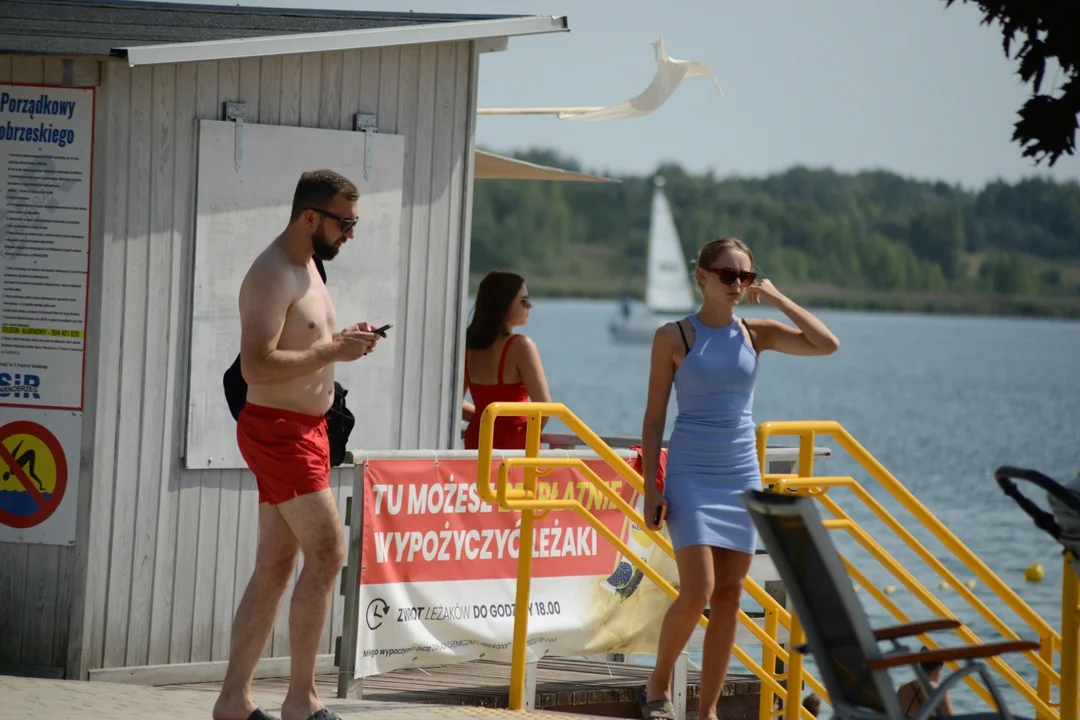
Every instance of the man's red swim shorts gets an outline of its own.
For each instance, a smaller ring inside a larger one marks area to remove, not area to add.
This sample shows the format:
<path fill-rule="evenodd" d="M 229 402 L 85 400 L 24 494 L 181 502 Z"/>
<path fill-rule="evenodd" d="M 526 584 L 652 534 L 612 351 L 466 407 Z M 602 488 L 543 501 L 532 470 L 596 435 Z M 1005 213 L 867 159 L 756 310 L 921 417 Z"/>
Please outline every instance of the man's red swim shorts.
<path fill-rule="evenodd" d="M 239 415 L 237 427 L 238 446 L 245 461 L 256 477 L 260 503 L 279 504 L 295 497 L 320 491 L 329 488 L 330 458 L 326 419 L 285 410 L 254 405 L 250 402 L 245 404 Z"/>

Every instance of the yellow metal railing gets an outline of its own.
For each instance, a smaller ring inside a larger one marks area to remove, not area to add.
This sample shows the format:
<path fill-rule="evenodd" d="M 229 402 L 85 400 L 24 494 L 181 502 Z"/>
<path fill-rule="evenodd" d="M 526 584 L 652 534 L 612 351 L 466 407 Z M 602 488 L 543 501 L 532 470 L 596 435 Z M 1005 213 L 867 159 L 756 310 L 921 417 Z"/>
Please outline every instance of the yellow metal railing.
<path fill-rule="evenodd" d="M 509 706 L 513 710 L 523 710 L 533 541 L 534 520 L 552 510 L 573 510 L 673 600 L 679 594 L 670 584 L 576 499 L 538 498 L 536 479 L 540 468 L 568 467 L 577 470 L 617 507 L 641 528 L 665 553 L 675 558 L 670 542 L 660 534 L 648 528 L 640 514 L 579 458 L 540 458 L 540 421 L 543 416 L 557 417 L 593 451 L 639 493 L 644 493 L 644 480 L 634 469 L 561 403 L 491 403 L 482 413 L 478 447 L 477 491 L 484 500 L 504 508 L 521 511 L 521 519 Z M 789 628 L 791 648 L 802 641 L 797 619 L 751 578 L 747 577 L 744 586 L 748 594 L 765 609 L 765 630 L 740 609 L 739 620 L 763 644 L 763 663 L 774 668 L 776 659 L 798 669 L 800 679 L 791 702 L 786 702 L 788 693 L 781 682 L 786 676 L 767 671 L 738 646 L 733 655 L 762 681 L 763 693 L 768 689 L 769 706 L 762 705 L 763 718 L 775 716 L 773 697 L 784 700 L 786 720 L 813 720 L 813 716 L 800 704 L 798 695 L 803 683 L 826 699 L 825 689 L 817 679 L 801 671 L 801 655 L 797 652 L 790 653 L 776 641 L 778 625 Z M 495 419 L 500 416 L 523 416 L 528 418 L 525 457 L 503 458 L 499 466 L 497 487 L 492 489 L 490 480 Z M 520 466 L 524 472 L 522 490 L 511 487 L 508 480 L 510 469 Z M 709 621 L 703 615 L 699 623 L 706 628 Z"/>
<path fill-rule="evenodd" d="M 825 522 L 827 527 L 845 530 L 931 611 L 940 616 L 951 616 L 946 607 L 841 508 L 829 493 L 832 489 L 845 488 L 864 504 L 1005 639 L 1014 640 L 1020 637 L 913 535 L 862 485 L 850 477 L 813 477 L 813 451 L 816 435 L 830 436 L 847 453 L 1012 611 L 1040 637 L 1040 651 L 1023 653 L 1036 670 L 1038 679 L 1035 689 L 1000 658 L 988 658 L 985 662 L 1034 707 L 1039 718 L 1047 720 L 1076 720 L 1080 681 L 1077 676 L 1078 644 L 1077 576 L 1069 569 L 1064 573 L 1062 633 L 1058 633 L 1009 587 L 920 502 L 838 423 L 829 421 L 812 422 L 766 422 L 757 429 L 758 457 L 764 470 L 764 450 L 770 437 L 794 436 L 799 438 L 798 475 L 763 474 L 763 482 L 776 493 L 791 492 L 813 496 L 838 520 Z M 853 580 L 902 623 L 911 619 L 845 558 L 845 565 Z M 981 640 L 965 625 L 953 631 L 970 645 Z M 993 702 L 983 686 L 968 678 L 968 685 L 992 706 Z M 800 668 L 791 667 L 788 684 L 798 686 Z M 1053 668 L 1054 651 L 1061 653 L 1061 673 Z M 919 636 L 928 648 L 938 647 L 930 636 Z M 1052 703 L 1052 686 L 1058 686 L 1060 703 Z"/>
<path fill-rule="evenodd" d="M 1066 555 L 1064 562 L 1062 602 L 1061 663 L 1061 689 L 1060 720 L 1080 720 L 1080 579 L 1072 566 L 1071 555 Z"/>
<path fill-rule="evenodd" d="M 978 558 L 837 422 L 766 422 L 757 429 L 757 448 L 764 484 L 776 492 L 794 492 L 815 497 L 836 519 L 823 521 L 828 529 L 846 531 L 936 616 L 952 617 L 947 608 L 829 496 L 830 489 L 848 489 L 1006 639 L 1018 639 L 1018 635 L 1006 624 L 860 484 L 851 477 L 813 477 L 814 441 L 817 434 L 831 437 L 1039 636 L 1041 650 L 1024 654 L 1039 675 L 1035 689 L 1000 658 L 988 658 L 985 662 L 1034 707 L 1039 720 L 1078 720 L 1080 684 L 1080 583 L 1069 567 L 1064 574 L 1062 630 L 1059 634 Z M 573 510 L 673 600 L 678 592 L 576 499 L 538 498 L 536 478 L 540 468 L 570 467 L 578 471 L 650 537 L 669 557 L 675 557 L 670 544 L 663 536 L 649 529 L 638 512 L 579 458 L 539 458 L 541 417 L 556 417 L 639 493 L 644 493 L 644 481 L 638 473 L 561 403 L 491 403 L 482 414 L 479 442 L 477 488 L 481 497 L 506 509 L 520 510 L 522 514 L 511 674 L 510 709 L 523 709 L 534 520 L 552 510 Z M 790 652 L 777 642 L 779 626 L 789 629 L 789 648 L 805 641 L 799 621 L 748 576 L 743 584 L 748 595 L 764 607 L 764 628 L 740 610 L 738 619 L 762 644 L 762 661 L 759 665 L 738 645 L 733 655 L 762 681 L 759 720 L 783 715 L 786 720 L 813 720 L 799 700 L 803 683 L 828 703 L 828 696 L 820 682 L 804 670 L 801 653 Z M 528 419 L 525 457 L 502 459 L 495 490 L 490 485 L 494 421 L 501 416 L 523 416 Z M 769 437 L 794 436 L 799 438 L 798 474 L 766 474 L 765 451 Z M 912 619 L 844 557 L 850 576 L 901 623 Z M 520 490 L 508 483 L 510 469 L 517 467 L 525 472 Z M 966 683 L 990 705 L 994 702 L 983 686 L 970 677 Z M 980 643 L 979 638 L 964 625 L 954 631 L 968 644 Z M 931 636 L 918 636 L 928 648 L 939 647 Z M 1061 654 L 1061 672 L 1053 668 L 1055 650 Z M 1052 687 L 1058 686 L 1061 703 L 1052 703 Z M 774 673 L 776 660 L 785 663 L 786 673 Z M 777 697 L 783 702 L 784 710 L 774 710 Z M 704 615 L 699 624 L 708 626 Z"/>

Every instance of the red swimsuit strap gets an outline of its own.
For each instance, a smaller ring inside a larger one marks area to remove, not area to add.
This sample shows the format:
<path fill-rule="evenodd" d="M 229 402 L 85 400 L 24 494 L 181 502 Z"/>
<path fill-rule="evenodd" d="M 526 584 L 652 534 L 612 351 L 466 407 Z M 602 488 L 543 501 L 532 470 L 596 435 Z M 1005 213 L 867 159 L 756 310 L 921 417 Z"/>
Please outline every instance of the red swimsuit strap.
<path fill-rule="evenodd" d="M 503 377 L 503 371 L 507 353 L 511 344 L 518 336 L 515 334 L 511 334 L 506 341 L 499 362 L 497 374 L 497 383 L 500 385 L 504 384 Z"/>

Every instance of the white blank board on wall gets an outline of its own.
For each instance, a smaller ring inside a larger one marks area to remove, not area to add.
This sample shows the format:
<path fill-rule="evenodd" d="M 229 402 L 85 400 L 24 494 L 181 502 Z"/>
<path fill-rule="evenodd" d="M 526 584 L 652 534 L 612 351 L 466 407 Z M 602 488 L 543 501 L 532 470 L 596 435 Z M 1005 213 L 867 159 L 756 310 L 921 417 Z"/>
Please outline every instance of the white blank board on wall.
<path fill-rule="evenodd" d="M 391 321 L 397 326 L 402 297 L 399 289 L 400 235 L 405 140 L 403 136 L 277 126 L 201 120 L 199 124 L 196 225 L 191 345 L 185 461 L 188 469 L 233 469 L 246 467 L 236 444 L 236 425 L 225 400 L 222 377 L 240 351 L 239 288 L 252 262 L 287 225 L 295 186 L 302 172 L 327 167 L 347 176 L 359 188 L 358 223 L 350 240 L 333 260 L 326 262 L 327 284 L 341 327 L 365 321 L 379 326 Z M 391 421 L 395 384 L 401 335 L 392 329 L 373 354 L 350 363 L 337 363 L 335 377 L 348 392 L 346 403 L 357 419 L 348 445 L 376 449 L 395 449 L 397 440 Z M 235 152 L 238 131 L 241 135 L 239 169 Z M 365 179 L 365 158 L 371 163 Z"/>

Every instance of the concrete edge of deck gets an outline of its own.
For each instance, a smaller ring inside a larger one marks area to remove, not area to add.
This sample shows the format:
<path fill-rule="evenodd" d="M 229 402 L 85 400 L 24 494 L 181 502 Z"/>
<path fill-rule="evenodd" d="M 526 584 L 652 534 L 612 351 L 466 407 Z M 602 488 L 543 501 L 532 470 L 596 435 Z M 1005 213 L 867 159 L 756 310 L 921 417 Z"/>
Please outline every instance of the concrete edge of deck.
<path fill-rule="evenodd" d="M 216 688 L 200 689 L 140 686 L 114 683 L 94 683 L 83 681 L 0 676 L 0 695 L 3 699 L 3 717 L 44 717 L 71 720 L 99 720 L 106 717 L 158 717 L 173 720 L 209 720 L 216 697 Z M 344 720 L 428 720 L 434 715 L 462 720 L 508 716 L 512 711 L 481 707 L 426 704 L 370 700 L 341 700 L 330 697 L 322 697 L 327 706 Z M 260 692 L 257 700 L 266 711 L 279 718 L 284 693 L 274 693 Z M 531 713 L 557 715 L 539 710 Z"/>

